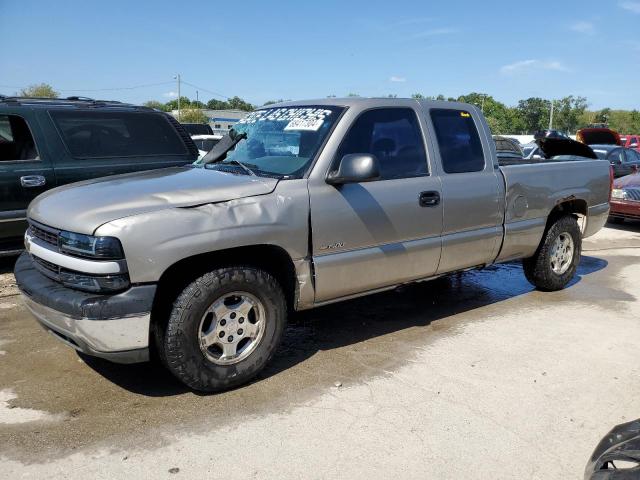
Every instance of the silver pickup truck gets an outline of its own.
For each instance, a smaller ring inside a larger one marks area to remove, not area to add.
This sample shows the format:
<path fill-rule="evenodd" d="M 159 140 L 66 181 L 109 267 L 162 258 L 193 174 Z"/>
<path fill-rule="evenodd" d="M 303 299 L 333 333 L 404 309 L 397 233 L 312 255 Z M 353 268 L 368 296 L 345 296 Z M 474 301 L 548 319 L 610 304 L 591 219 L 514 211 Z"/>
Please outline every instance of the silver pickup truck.
<path fill-rule="evenodd" d="M 15 275 L 27 306 L 45 328 L 78 351 L 124 363 L 146 361 L 153 352 L 182 382 L 197 390 L 216 391 L 239 385 L 255 376 L 274 355 L 290 313 L 464 270 L 522 258 L 527 279 L 540 290 L 561 290 L 573 277 L 580 259 L 582 239 L 601 229 L 609 213 L 610 171 L 608 162 L 588 159 L 500 167 L 489 128 L 478 109 L 468 104 L 402 99 L 368 99 L 352 98 L 282 103 L 252 112 L 202 160 L 193 165 L 87 181 L 51 190 L 34 199 L 27 213 L 30 227 L 25 236 L 26 251 L 16 263 Z"/>

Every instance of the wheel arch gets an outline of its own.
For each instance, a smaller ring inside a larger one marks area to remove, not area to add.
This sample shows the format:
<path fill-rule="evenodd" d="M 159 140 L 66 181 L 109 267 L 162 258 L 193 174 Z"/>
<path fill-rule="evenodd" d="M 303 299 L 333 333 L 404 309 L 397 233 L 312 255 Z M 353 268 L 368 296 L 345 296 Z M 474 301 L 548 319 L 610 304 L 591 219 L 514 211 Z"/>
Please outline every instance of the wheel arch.
<path fill-rule="evenodd" d="M 582 232 L 584 229 L 584 221 L 579 221 L 582 219 L 586 219 L 588 212 L 588 205 L 585 199 L 571 198 L 558 202 L 550 212 L 547 218 L 545 229 L 545 232 L 560 218 L 566 215 L 574 215 L 578 220 Z"/>
<path fill-rule="evenodd" d="M 214 269 L 232 266 L 247 266 L 261 269 L 269 273 L 278 281 L 282 288 L 287 302 L 287 306 L 291 311 L 295 308 L 298 292 L 298 285 L 295 265 L 289 253 L 281 247 L 270 244 L 255 245 L 230 248 L 196 255 L 179 260 L 170 266 L 164 271 L 159 280 L 151 314 L 152 330 L 166 322 L 172 303 L 182 290 L 194 279 Z"/>

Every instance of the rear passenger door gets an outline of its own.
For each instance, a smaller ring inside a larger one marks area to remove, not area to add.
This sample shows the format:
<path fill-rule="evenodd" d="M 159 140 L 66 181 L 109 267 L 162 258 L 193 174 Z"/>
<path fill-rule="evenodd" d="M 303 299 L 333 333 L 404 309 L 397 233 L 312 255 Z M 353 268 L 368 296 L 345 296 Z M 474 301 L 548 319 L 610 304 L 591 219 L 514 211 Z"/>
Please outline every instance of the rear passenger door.
<path fill-rule="evenodd" d="M 54 127 L 52 130 L 56 136 L 55 142 L 60 148 L 60 155 L 56 156 L 55 171 L 59 185 L 71 182 L 117 174 L 175 166 L 180 166 L 193 162 L 197 156 L 197 148 L 193 146 L 193 152 L 189 151 L 180 135 L 175 129 L 165 114 L 149 111 L 94 109 L 75 109 L 51 110 L 47 112 Z"/>
<path fill-rule="evenodd" d="M 431 108 L 428 113 L 442 169 L 441 176 L 444 215 L 443 219 L 442 252 L 438 273 L 442 273 L 481 265 L 494 261 L 502 237 L 503 201 L 499 184 L 502 180 L 493 161 L 492 150 L 487 140 L 482 123 L 475 112 L 459 108 Z"/>
<path fill-rule="evenodd" d="M 0 116 L 0 250 L 2 242 L 22 236 L 26 228 L 26 210 L 30 201 L 45 190 L 55 186 L 55 178 L 49 159 L 42 156 L 42 145 L 36 143 L 35 138 L 40 138 L 37 122 L 30 111 L 20 114 L 7 113 Z"/>

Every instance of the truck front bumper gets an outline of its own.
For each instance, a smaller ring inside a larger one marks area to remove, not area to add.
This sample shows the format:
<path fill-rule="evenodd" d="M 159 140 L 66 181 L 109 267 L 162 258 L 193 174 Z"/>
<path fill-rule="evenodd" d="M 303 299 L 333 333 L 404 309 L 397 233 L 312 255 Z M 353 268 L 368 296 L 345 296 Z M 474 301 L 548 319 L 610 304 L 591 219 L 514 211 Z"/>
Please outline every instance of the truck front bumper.
<path fill-rule="evenodd" d="M 25 252 L 19 257 L 15 267 L 16 282 L 21 292 L 26 306 L 44 328 L 64 343 L 81 352 L 118 363 L 134 363 L 148 361 L 149 355 L 150 313 L 156 289 L 156 285 L 147 285 L 135 286 L 122 293 L 111 295 L 101 295 L 82 292 L 65 287 L 40 273 L 34 266 L 29 254 Z"/>

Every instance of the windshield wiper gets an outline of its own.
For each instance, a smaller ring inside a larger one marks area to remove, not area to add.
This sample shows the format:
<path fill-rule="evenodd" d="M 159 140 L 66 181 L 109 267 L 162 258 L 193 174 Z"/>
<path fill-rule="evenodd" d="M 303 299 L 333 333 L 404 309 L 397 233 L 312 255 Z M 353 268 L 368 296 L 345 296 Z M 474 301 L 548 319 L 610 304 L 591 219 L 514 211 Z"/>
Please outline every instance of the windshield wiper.
<path fill-rule="evenodd" d="M 219 162 L 219 163 L 224 164 L 232 164 L 240 166 L 243 169 L 250 175 L 252 176 L 256 176 L 256 173 L 252 170 L 245 164 L 237 160 L 233 159 L 228 161 L 223 162 Z"/>
<path fill-rule="evenodd" d="M 221 161 L 225 158 L 227 153 L 231 150 L 242 140 L 247 138 L 246 132 L 238 133 L 233 129 L 231 129 L 228 134 L 219 141 L 202 159 L 200 163 L 204 165 Z"/>

